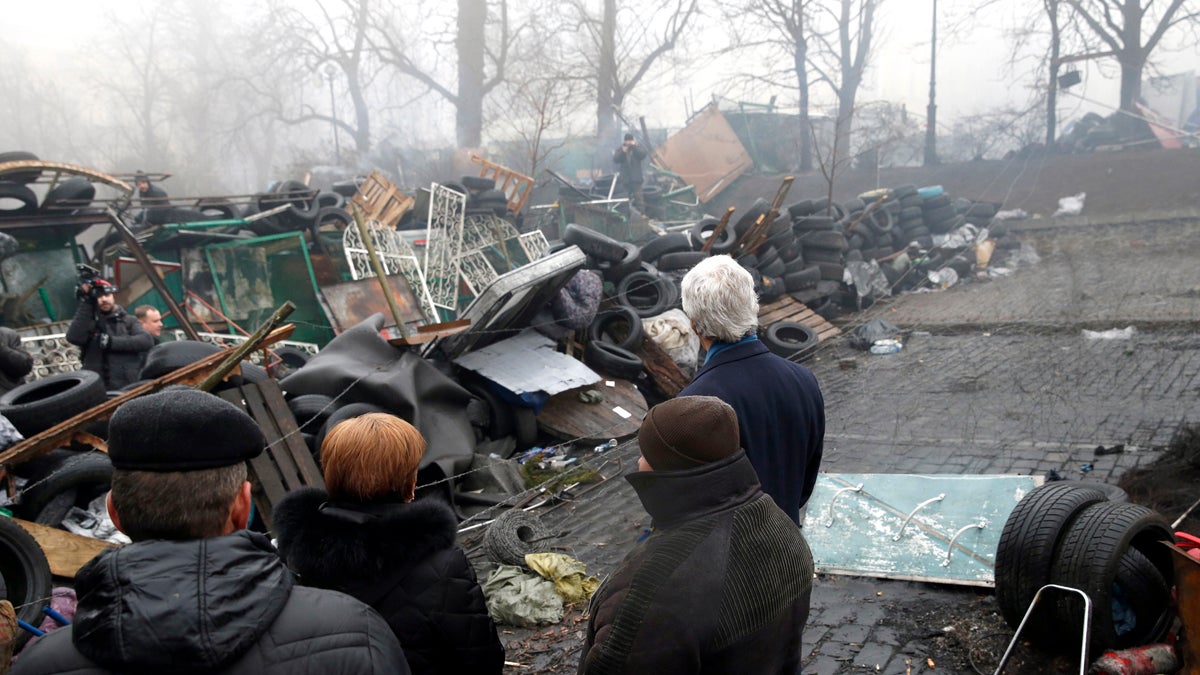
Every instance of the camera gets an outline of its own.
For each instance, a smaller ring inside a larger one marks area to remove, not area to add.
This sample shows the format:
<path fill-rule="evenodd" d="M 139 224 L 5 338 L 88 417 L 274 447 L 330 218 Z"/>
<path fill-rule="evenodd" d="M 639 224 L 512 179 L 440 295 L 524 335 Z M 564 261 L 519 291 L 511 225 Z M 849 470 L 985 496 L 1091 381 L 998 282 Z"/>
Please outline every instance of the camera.
<path fill-rule="evenodd" d="M 76 296 L 81 300 L 85 299 L 94 302 L 103 295 L 115 294 L 118 290 L 117 286 L 103 279 L 100 270 L 85 264 L 76 264 L 77 273 L 79 277 L 80 283 L 76 290 Z M 89 286 L 86 290 L 82 287 L 85 285 Z"/>

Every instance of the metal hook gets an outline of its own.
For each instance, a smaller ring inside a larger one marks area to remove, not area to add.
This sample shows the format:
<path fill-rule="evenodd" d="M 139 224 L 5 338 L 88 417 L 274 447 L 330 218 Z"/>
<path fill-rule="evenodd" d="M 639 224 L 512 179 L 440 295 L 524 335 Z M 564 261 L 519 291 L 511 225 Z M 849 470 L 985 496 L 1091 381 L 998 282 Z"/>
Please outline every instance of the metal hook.
<path fill-rule="evenodd" d="M 841 488 L 835 492 L 830 501 L 828 518 L 825 527 L 832 527 L 834 520 L 834 506 L 837 499 L 840 495 L 846 492 L 861 492 L 864 484 L 860 482 L 857 486 Z"/>
<path fill-rule="evenodd" d="M 949 566 L 953 549 L 955 542 L 962 534 L 971 529 L 985 529 L 985 521 L 982 520 L 977 523 L 968 525 L 961 528 L 954 534 L 949 543 L 945 558 L 941 565 L 943 567 Z"/>
<path fill-rule="evenodd" d="M 893 536 L 893 541 L 899 541 L 901 538 L 907 526 L 919 510 L 932 503 L 941 501 L 946 497 L 945 492 L 934 497 L 919 503 L 907 516 L 897 534 Z"/>

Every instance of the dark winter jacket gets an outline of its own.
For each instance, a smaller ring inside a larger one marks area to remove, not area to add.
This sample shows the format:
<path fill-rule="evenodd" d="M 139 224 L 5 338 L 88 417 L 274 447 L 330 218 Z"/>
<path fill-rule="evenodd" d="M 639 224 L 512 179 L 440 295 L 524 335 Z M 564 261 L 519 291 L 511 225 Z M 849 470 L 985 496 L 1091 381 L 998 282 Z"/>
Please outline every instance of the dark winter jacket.
<path fill-rule="evenodd" d="M 374 607 L 382 614 L 401 641 L 413 673 L 465 674 L 502 672 L 504 652 L 474 572 L 463 551 L 456 544 L 456 519 L 446 507 L 435 502 L 360 504 L 329 504 L 326 492 L 312 487 L 290 492 L 276 507 L 272 518 L 278 537 L 279 553 L 303 584 L 342 591 Z"/>
<path fill-rule="evenodd" d="M 623 145 L 614 152 L 613 160 L 618 166 L 620 185 L 631 186 L 641 185 L 644 181 L 642 163 L 648 153 L 638 145 L 628 146 L 628 153 Z"/>
<path fill-rule="evenodd" d="M 85 565 L 75 578 L 79 600 L 73 624 L 48 635 L 20 654 L 11 673 L 243 673 L 248 674 L 409 673 L 399 642 L 374 610 L 344 594 L 297 586 L 264 535 L 242 531 L 228 536 L 190 541 L 148 541 L 107 550 Z"/>
<path fill-rule="evenodd" d="M 20 335 L 13 329 L 5 327 L 0 327 L 0 394 L 7 392 L 24 382 L 24 376 L 30 373 L 33 367 L 33 357 L 23 347 Z"/>
<path fill-rule="evenodd" d="M 627 673 L 678 674 L 797 674 L 800 668 L 802 632 L 808 616 L 814 567 L 811 552 L 798 527 L 761 491 L 754 470 L 743 451 L 714 463 L 683 471 L 641 472 L 626 476 L 654 521 L 654 532 L 629 553 L 593 597 L 579 672 L 585 675 Z"/>
<path fill-rule="evenodd" d="M 692 382 L 680 392 L 678 396 L 709 395 L 719 398 L 733 407 L 738 417 L 740 441 L 756 470 L 764 491 L 799 525 L 799 509 L 806 503 L 814 488 L 822 457 L 825 428 L 824 402 L 816 379 L 807 368 L 771 353 L 761 341 L 755 340 L 720 351 L 699 369 Z"/>
<path fill-rule="evenodd" d="M 128 315 L 120 305 L 115 305 L 112 311 L 103 314 L 94 303 L 81 301 L 74 317 L 66 332 L 66 341 L 80 347 L 83 368 L 100 374 L 108 390 L 116 390 L 138 380 L 138 376 L 145 352 L 152 348 L 155 340 L 141 325 L 134 316 Z M 108 349 L 103 349 L 96 336 L 100 333 L 106 333 L 109 337 Z"/>

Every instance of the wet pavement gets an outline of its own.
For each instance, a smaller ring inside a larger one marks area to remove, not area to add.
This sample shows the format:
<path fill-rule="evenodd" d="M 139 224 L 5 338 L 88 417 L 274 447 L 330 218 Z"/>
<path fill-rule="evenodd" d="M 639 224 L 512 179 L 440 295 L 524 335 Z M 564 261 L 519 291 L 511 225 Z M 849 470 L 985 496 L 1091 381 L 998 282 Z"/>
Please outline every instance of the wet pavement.
<path fill-rule="evenodd" d="M 1052 470 L 1065 478 L 1115 483 L 1125 471 L 1152 462 L 1193 410 L 1200 384 L 1200 338 L 1193 327 L 1200 311 L 1200 220 L 1161 223 L 1048 227 L 1044 222 L 1022 235 L 1041 260 L 1003 279 L 963 284 L 938 293 L 909 295 L 884 302 L 854 317 L 844 331 L 874 316 L 916 332 L 900 353 L 879 356 L 852 349 L 844 338 L 823 348 L 808 364 L 820 380 L 828 408 L 824 471 L 836 472 L 992 474 L 1011 473 L 1043 475 Z M 988 591 L 883 579 L 821 576 L 814 585 L 813 607 L 804 641 L 806 674 L 972 672 L 964 651 L 980 644 L 984 662 L 999 655 L 1007 638 Z M 560 539 L 564 551 L 588 563 L 590 571 L 603 578 L 632 545 L 649 521 L 620 472 L 632 470 L 637 447 L 629 442 L 608 455 L 601 471 L 609 481 L 577 489 L 575 499 L 542 514 L 543 521 L 569 532 Z M 523 664 L 508 672 L 574 672 L 583 624 L 549 628 L 508 632 L 509 658 Z M 1132 326 L 1137 328 L 1131 340 L 1088 340 L 1082 332 Z M 1125 444 L 1123 453 L 1096 456 L 1095 447 Z M 542 646 L 530 652 L 528 639 L 542 634 Z"/>

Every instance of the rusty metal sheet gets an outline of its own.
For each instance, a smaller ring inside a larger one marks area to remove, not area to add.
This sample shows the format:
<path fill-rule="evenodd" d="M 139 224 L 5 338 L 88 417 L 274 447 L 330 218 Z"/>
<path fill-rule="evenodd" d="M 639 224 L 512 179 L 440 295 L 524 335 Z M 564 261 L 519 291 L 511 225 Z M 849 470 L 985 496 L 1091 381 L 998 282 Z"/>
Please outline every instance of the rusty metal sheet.
<path fill-rule="evenodd" d="M 711 104 L 696 115 L 686 127 L 669 137 L 665 143 L 656 149 L 664 167 L 680 175 L 685 182 L 693 185 L 700 202 L 706 203 L 727 187 L 738 177 L 753 166 L 753 160 L 725 118 L 715 104 Z"/>
<path fill-rule="evenodd" d="M 336 324 L 339 332 L 362 322 L 376 313 L 381 313 L 386 317 L 391 317 L 391 311 L 377 278 L 371 277 L 353 281 L 323 286 L 321 290 Z M 425 318 L 407 280 L 403 275 L 395 274 L 387 277 L 403 321 L 407 324 L 424 323 Z"/>

